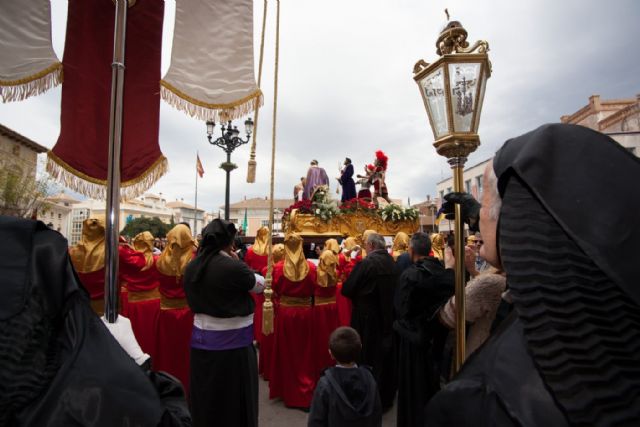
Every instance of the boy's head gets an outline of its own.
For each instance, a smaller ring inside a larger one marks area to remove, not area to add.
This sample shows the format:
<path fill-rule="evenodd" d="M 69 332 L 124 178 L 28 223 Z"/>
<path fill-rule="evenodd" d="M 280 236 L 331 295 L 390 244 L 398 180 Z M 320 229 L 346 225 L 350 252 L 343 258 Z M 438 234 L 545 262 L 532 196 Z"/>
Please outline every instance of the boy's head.
<path fill-rule="evenodd" d="M 343 326 L 334 330 L 329 339 L 329 351 L 333 358 L 340 364 L 347 364 L 356 362 L 358 360 L 362 346 L 360 337 L 356 330 L 350 327 Z"/>

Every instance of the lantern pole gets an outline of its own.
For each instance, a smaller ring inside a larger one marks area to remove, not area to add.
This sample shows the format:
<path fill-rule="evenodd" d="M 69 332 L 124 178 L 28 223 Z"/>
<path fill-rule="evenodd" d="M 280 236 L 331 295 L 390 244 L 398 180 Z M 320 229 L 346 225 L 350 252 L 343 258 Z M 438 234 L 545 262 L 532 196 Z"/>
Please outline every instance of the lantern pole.
<path fill-rule="evenodd" d="M 438 154 L 447 158 L 453 172 L 453 192 L 464 192 L 463 181 L 463 170 L 469 154 L 476 150 L 480 143 L 477 133 L 486 80 L 491 75 L 491 65 L 488 59 L 488 42 L 478 41 L 471 48 L 466 40 L 467 32 L 458 21 L 450 21 L 436 40 L 437 54 L 441 57 L 431 65 L 420 59 L 413 68 L 414 80 L 418 83 L 435 137 L 434 146 Z M 459 371 L 465 359 L 466 350 L 465 309 L 465 265 L 464 225 L 462 220 L 460 204 L 455 204 L 454 237 L 456 332 L 455 372 Z M 473 74 L 468 80 L 467 73 Z M 456 95 L 457 101 L 451 100 Z"/>
<path fill-rule="evenodd" d="M 119 244 L 120 195 L 121 173 L 120 168 L 122 133 L 123 101 L 125 61 L 125 49 L 127 9 L 134 4 L 136 0 L 115 0 L 114 42 L 112 68 L 112 77 L 110 117 L 107 185 L 106 196 L 105 241 L 105 317 L 109 323 L 113 323 L 117 320 L 119 299 L 118 266 Z"/>

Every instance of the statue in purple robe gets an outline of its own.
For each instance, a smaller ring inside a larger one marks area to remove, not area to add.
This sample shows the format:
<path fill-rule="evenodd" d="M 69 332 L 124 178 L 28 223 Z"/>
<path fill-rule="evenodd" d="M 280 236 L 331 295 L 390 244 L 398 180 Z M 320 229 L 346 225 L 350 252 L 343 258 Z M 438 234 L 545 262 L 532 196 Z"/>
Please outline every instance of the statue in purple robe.
<path fill-rule="evenodd" d="M 329 186 L 329 179 L 327 174 L 325 170 L 318 166 L 318 160 L 312 160 L 309 167 L 304 188 L 303 196 L 303 200 L 309 200 L 311 199 L 316 188 L 322 185 Z"/>

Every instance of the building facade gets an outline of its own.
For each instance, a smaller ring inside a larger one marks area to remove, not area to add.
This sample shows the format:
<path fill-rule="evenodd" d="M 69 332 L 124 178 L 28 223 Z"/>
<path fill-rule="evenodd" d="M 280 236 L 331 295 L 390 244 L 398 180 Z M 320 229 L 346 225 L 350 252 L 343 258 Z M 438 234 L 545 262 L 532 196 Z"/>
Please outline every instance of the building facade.
<path fill-rule="evenodd" d="M 207 214 L 204 209 L 196 208 L 192 205 L 183 202 L 183 200 L 166 203 L 166 207 L 170 209 L 173 213 L 174 221 L 176 224 L 182 222 L 188 223 L 194 235 L 197 235 L 201 233 L 206 224 Z"/>
<path fill-rule="evenodd" d="M 74 206 L 80 202 L 80 201 L 63 192 L 46 198 L 43 205 L 38 211 L 38 219 L 42 221 L 51 228 L 61 233 L 67 240 L 71 240 L 72 224 L 72 213 Z"/>
<path fill-rule="evenodd" d="M 245 235 L 255 237 L 258 229 L 263 226 L 268 226 L 269 218 L 269 200 L 266 196 L 265 198 L 254 198 L 246 199 L 229 205 L 229 218 L 239 229 L 243 227 L 246 214 L 247 226 L 244 231 Z M 294 202 L 290 199 L 274 199 L 274 217 L 273 232 L 277 234 L 282 234 L 282 217 L 284 210 Z"/>
<path fill-rule="evenodd" d="M 24 217 L 35 217 L 46 194 L 47 189 L 45 181 L 36 179 L 37 164 L 38 154 L 46 152 L 47 148 L 0 124 L 0 214 Z"/>
<path fill-rule="evenodd" d="M 435 222 L 435 215 L 439 208 L 440 204 L 440 200 L 437 198 L 432 200 L 430 196 L 427 196 L 427 199 L 423 202 L 411 205 L 411 207 L 417 209 L 419 213 L 420 231 L 429 233 L 433 232 L 437 230 Z"/>
<path fill-rule="evenodd" d="M 0 167 L 4 169 L 8 169 L 20 175 L 29 174 L 35 179 L 37 167 L 37 158 L 38 154 L 48 152 L 47 148 L 4 126 L 0 124 Z"/>
<path fill-rule="evenodd" d="M 174 210 L 168 207 L 165 199 L 160 195 L 156 195 L 147 193 L 139 198 L 121 202 L 119 219 L 120 231 L 125 227 L 127 223 L 134 219 L 144 217 L 151 218 L 156 217 L 168 225 L 174 215 Z M 77 203 L 72 207 L 70 226 L 71 231 L 68 239 L 70 245 L 74 245 L 81 239 L 82 223 L 85 219 L 92 217 L 105 217 L 106 203 L 102 200 L 87 199 Z M 176 219 L 175 222 L 181 222 Z"/>
<path fill-rule="evenodd" d="M 608 135 L 635 155 L 640 157 L 640 94 L 634 98 L 607 100 L 602 100 L 599 95 L 592 95 L 589 99 L 589 103 L 571 115 L 566 115 L 561 117 L 561 123 L 576 124 L 584 126 Z"/>

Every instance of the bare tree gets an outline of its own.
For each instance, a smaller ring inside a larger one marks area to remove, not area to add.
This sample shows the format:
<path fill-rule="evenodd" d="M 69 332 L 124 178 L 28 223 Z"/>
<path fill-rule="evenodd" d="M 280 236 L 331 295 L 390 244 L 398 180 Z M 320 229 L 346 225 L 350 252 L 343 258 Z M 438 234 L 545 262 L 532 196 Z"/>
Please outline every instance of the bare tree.
<path fill-rule="evenodd" d="M 26 218 L 34 217 L 39 210 L 46 209 L 46 204 L 45 199 L 48 195 L 52 186 L 49 176 L 45 174 L 41 176 L 37 177 L 30 173 L 20 173 L 10 168 L 0 168 L 0 215 L 16 216 Z"/>

